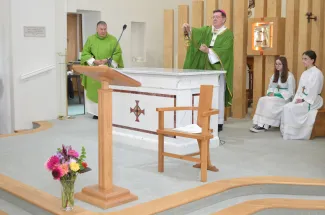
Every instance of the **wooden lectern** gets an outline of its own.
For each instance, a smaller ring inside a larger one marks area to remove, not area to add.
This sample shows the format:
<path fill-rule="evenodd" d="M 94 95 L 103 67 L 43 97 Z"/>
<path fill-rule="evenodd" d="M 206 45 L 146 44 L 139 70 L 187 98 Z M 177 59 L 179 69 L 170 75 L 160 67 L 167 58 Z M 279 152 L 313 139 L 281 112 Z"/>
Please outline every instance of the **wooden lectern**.
<path fill-rule="evenodd" d="M 120 205 L 138 199 L 138 197 L 130 193 L 128 189 L 123 188 L 113 185 L 112 152 L 112 90 L 108 85 L 113 85 L 138 87 L 142 84 L 126 75 L 106 66 L 86 66 L 74 65 L 72 69 L 76 72 L 92 78 L 101 82 L 101 89 L 98 90 L 98 158 L 99 184 L 84 187 L 81 192 L 75 194 L 75 197 L 78 199 L 99 207 L 105 209 Z"/>

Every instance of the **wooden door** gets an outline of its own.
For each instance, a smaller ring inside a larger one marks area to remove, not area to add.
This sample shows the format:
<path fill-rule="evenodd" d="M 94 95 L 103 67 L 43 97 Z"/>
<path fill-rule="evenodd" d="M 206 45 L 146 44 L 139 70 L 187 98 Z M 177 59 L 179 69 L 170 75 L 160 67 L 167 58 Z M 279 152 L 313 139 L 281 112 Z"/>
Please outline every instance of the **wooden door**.
<path fill-rule="evenodd" d="M 67 56 L 67 60 L 68 62 L 72 61 L 76 61 L 78 56 L 77 53 L 77 48 L 78 50 L 77 43 L 77 14 L 68 14 L 67 17 Z"/>
<path fill-rule="evenodd" d="M 67 62 L 76 61 L 77 61 L 79 56 L 79 52 L 82 51 L 83 46 L 82 33 L 82 15 L 80 14 L 76 14 L 70 13 L 68 14 L 67 15 Z M 76 80 L 74 77 L 72 80 L 73 84 L 73 88 L 76 93 L 77 90 L 77 85 Z M 83 91 L 83 89 L 80 90 Z"/>

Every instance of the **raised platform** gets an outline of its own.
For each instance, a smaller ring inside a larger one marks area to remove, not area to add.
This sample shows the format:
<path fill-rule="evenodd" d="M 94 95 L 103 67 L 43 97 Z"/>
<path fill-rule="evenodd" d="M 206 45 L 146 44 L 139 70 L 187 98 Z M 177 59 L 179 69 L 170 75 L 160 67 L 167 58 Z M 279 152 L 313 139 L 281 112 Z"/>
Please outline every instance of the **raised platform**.
<path fill-rule="evenodd" d="M 304 195 L 306 199 L 287 199 L 280 198 L 276 199 L 260 199 L 248 201 L 230 207 L 215 213 L 217 215 L 245 215 L 252 214 L 259 211 L 272 208 L 283 208 L 299 210 L 299 209 L 310 210 L 321 210 L 325 212 L 325 180 L 268 176 L 270 177 L 253 177 L 224 180 L 214 182 L 147 202 L 114 212 L 107 212 L 101 214 L 112 215 L 131 215 L 136 214 L 147 215 L 158 214 L 162 215 L 173 214 L 201 214 L 192 211 L 198 211 L 204 209 L 205 214 L 213 212 L 216 209 L 211 209 L 211 206 L 228 199 L 234 198 L 234 196 L 240 196 L 253 195 L 254 193 L 267 194 L 267 193 L 292 195 L 293 198 L 297 195 Z M 66 214 L 60 208 L 60 199 L 10 178 L 0 174 L 0 188 L 5 191 L 26 201 L 38 207 L 42 210 L 59 215 Z M 76 206 L 74 211 L 68 213 L 72 215 L 95 215 L 96 213 Z M 310 198 L 314 198 L 318 196 L 323 200 L 310 200 Z M 2 198 L 5 198 L 6 194 L 1 194 Z M 227 198 L 222 198 L 222 196 L 227 196 Z"/>
<path fill-rule="evenodd" d="M 76 207 L 79 214 L 85 215 L 91 212 L 107 214 L 114 212 L 122 214 L 132 214 L 132 211 L 144 211 L 139 214 L 149 214 L 166 213 L 170 210 L 190 211 L 189 215 L 195 215 L 208 210 L 208 214 L 230 207 L 240 201 L 254 200 L 254 198 L 288 198 L 288 194 L 294 198 L 320 200 L 324 199 L 324 181 L 311 178 L 325 178 L 323 169 L 325 144 L 324 139 L 318 138 L 312 141 L 284 141 L 279 131 L 271 130 L 262 134 L 253 134 L 249 132 L 250 120 L 235 120 L 229 119 L 220 135 L 226 144 L 211 150 L 211 160 L 221 170 L 217 173 L 209 172 L 208 184 L 200 183 L 200 170 L 192 167 L 192 163 L 173 159 L 166 159 L 166 172 L 158 173 L 157 155 L 155 151 L 130 146 L 114 139 L 114 156 L 113 161 L 114 181 L 116 185 L 130 190 L 140 199 L 125 205 L 103 210 L 80 201 L 76 199 Z M 0 163 L 9 165 L 0 165 L 0 173 L 14 179 L 11 184 L 0 176 L 0 187 L 5 193 L 7 189 L 17 190 L 16 195 L 30 201 L 37 203 L 42 207 L 48 208 L 55 214 L 60 214 L 60 184 L 53 180 L 49 172 L 45 170 L 43 165 L 47 158 L 63 143 L 71 144 L 78 150 L 84 145 L 87 152 L 87 161 L 90 167 L 95 167 L 98 162 L 97 151 L 97 121 L 88 116 L 81 116 L 71 120 L 55 120 L 51 122 L 52 128 L 32 134 L 12 136 L 0 139 Z M 91 172 L 78 176 L 75 192 L 79 192 L 83 187 L 97 183 L 98 171 L 94 168 Z M 262 175 L 280 175 L 288 177 L 259 177 Z M 281 179 L 282 186 L 278 182 L 276 178 Z M 296 178 L 305 178 L 297 182 Z M 28 162 L 21 162 L 21 157 Z M 32 193 L 37 193 L 31 199 Z M 211 201 L 203 201 L 204 198 Z M 45 199 L 48 203 L 43 203 Z M 217 200 L 225 200 L 221 202 Z"/>
<path fill-rule="evenodd" d="M 10 134 L 0 134 L 0 138 L 11 137 L 19 135 L 30 134 L 31 134 L 46 130 L 52 127 L 52 123 L 51 123 L 47 121 L 35 121 L 37 122 L 33 122 L 33 129 L 29 130 L 23 130 L 15 131 L 14 133 Z"/>

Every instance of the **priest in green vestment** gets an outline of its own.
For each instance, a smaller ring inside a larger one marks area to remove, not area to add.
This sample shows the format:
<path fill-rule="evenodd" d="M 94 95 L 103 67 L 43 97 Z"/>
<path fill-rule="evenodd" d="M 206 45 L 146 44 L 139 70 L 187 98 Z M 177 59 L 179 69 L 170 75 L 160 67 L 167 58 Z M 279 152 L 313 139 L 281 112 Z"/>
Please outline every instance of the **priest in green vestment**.
<path fill-rule="evenodd" d="M 188 43 L 188 47 L 183 69 L 213 70 L 225 70 L 227 75 L 220 75 L 219 84 L 219 113 L 218 126 L 220 132 L 223 128 L 224 120 L 224 112 L 225 106 L 228 107 L 232 105 L 233 91 L 233 57 L 233 45 L 234 37 L 232 31 L 230 30 L 224 25 L 226 21 L 226 14 L 224 10 L 215 10 L 213 13 L 213 26 L 206 26 L 199 28 L 191 28 L 186 22 L 183 26 L 185 38 Z"/>
<path fill-rule="evenodd" d="M 97 23 L 96 34 L 89 36 L 83 48 L 81 59 L 81 65 L 94 66 L 107 66 L 108 58 L 110 58 L 112 54 L 114 48 L 117 43 L 117 39 L 113 36 L 107 33 L 107 25 L 103 20 Z M 92 118 L 97 119 L 98 117 L 98 91 L 101 87 L 101 83 L 89 77 L 82 75 L 82 85 L 84 86 L 86 97 L 85 101 L 86 111 L 95 116 Z M 113 56 L 112 67 L 117 68 L 122 68 L 124 67 L 122 55 L 122 51 L 120 45 L 118 45 L 115 51 Z"/>

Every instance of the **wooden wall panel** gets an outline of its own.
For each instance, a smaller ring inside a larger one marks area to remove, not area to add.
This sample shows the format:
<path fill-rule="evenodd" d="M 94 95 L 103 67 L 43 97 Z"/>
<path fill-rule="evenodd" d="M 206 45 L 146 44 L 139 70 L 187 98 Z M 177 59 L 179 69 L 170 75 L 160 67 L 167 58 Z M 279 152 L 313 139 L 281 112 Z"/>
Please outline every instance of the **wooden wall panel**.
<path fill-rule="evenodd" d="M 226 12 L 227 16 L 226 22 L 225 24 L 229 29 L 233 29 L 233 17 L 235 14 L 233 12 L 233 0 L 220 0 L 220 9 L 222 9 Z"/>
<path fill-rule="evenodd" d="M 212 14 L 214 10 L 218 9 L 218 0 L 206 0 L 206 25 L 212 25 L 213 21 L 212 18 Z"/>
<path fill-rule="evenodd" d="M 192 27 L 202 27 L 204 24 L 204 1 L 202 0 L 195 0 L 193 1 L 192 2 Z"/>
<path fill-rule="evenodd" d="M 234 4 L 233 13 L 233 19 L 236 20 L 233 27 L 234 31 L 234 67 L 233 84 L 234 82 L 233 89 L 233 93 L 232 118 L 244 118 L 246 114 L 246 80 L 247 50 L 247 33 L 248 15 L 247 17 L 248 11 L 248 1 L 236 1 L 236 4 Z"/>
<path fill-rule="evenodd" d="M 288 67 L 295 77 L 296 78 L 297 77 L 298 51 L 298 40 L 299 18 L 299 1 L 301 0 L 287 0 L 286 3 L 286 25 L 285 32 L 286 30 L 285 37 L 285 55 L 288 61 Z"/>
<path fill-rule="evenodd" d="M 324 48 L 325 48 L 324 44 L 325 40 L 323 39 L 325 35 L 324 34 L 324 30 L 325 24 L 324 26 L 325 6 L 324 8 L 325 3 L 324 0 L 313 0 L 312 3 L 312 8 L 311 10 L 313 14 L 313 16 L 317 16 L 317 21 L 312 20 L 310 21 L 311 27 L 311 49 L 315 51 L 317 55 L 316 65 L 323 73 L 325 77 L 325 66 L 324 57 L 323 57 L 325 53 Z M 325 86 L 323 86 L 323 88 L 322 97 L 325 98 Z M 325 108 L 325 106 L 322 107 Z"/>
<path fill-rule="evenodd" d="M 267 17 L 281 17 L 281 12 L 282 4 L 281 6 L 282 1 L 280 0 L 267 0 Z"/>
<path fill-rule="evenodd" d="M 297 64 L 297 74 L 296 78 L 298 83 L 302 73 L 306 70 L 305 69 L 302 63 L 301 64 L 302 53 L 307 50 L 310 49 L 311 41 L 311 35 L 310 37 L 311 31 L 311 23 L 308 23 L 308 22 L 305 15 L 307 11 L 311 11 L 311 0 L 302 0 L 300 1 L 299 10 L 299 22 L 298 39 L 298 43 Z"/>
<path fill-rule="evenodd" d="M 265 61 L 265 75 L 264 90 L 263 95 L 267 95 L 266 94 L 270 81 L 270 79 L 274 73 L 275 65 L 275 61 L 278 56 L 266 56 Z"/>
<path fill-rule="evenodd" d="M 324 51 L 325 47 L 325 14 L 322 15 L 324 15 L 323 20 L 324 18 L 323 25 L 323 54 L 322 58 L 319 58 L 319 61 L 322 61 L 322 68 L 321 68 L 325 78 L 325 49 Z M 325 100 L 325 86 L 323 86 L 322 98 Z M 323 12 L 325 9 L 325 2 L 323 6 L 324 7 Z M 323 108 L 325 108 L 325 105 L 323 105 Z"/>
<path fill-rule="evenodd" d="M 265 74 L 264 91 L 266 94 L 266 90 L 267 91 L 270 79 L 274 73 L 274 67 L 275 59 L 279 56 L 266 56 L 265 59 Z M 282 1 L 280 0 L 268 0 L 267 3 L 267 17 L 281 17 L 281 13 Z M 278 29 L 278 31 L 285 31 L 285 29 Z M 280 37 L 280 40 L 283 40 L 283 38 L 281 39 Z M 273 32 L 276 33 L 276 31 Z"/>
<path fill-rule="evenodd" d="M 255 111 L 259 98 L 265 95 L 265 56 L 254 56 L 254 60 L 253 81 L 253 101 L 252 108 L 253 106 L 252 116 L 254 115 Z M 255 3 L 255 18 L 259 18 L 266 17 L 267 11 L 267 1 L 265 0 L 256 0 Z"/>
<path fill-rule="evenodd" d="M 179 5 L 178 8 L 178 49 L 178 54 L 177 67 L 181 69 L 183 68 L 184 61 L 186 56 L 186 47 L 184 39 L 184 33 L 182 30 L 182 25 L 185 23 L 189 23 L 189 6 L 187 5 Z"/>
<path fill-rule="evenodd" d="M 254 14 L 255 12 L 254 17 L 257 18 L 266 17 L 267 11 L 267 0 L 255 0 L 255 7 Z"/>
<path fill-rule="evenodd" d="M 168 9 L 170 10 L 164 10 L 164 68 L 173 68 L 174 66 L 174 10 L 172 9 Z"/>
<path fill-rule="evenodd" d="M 259 98 L 265 95 L 265 88 L 264 90 L 265 82 L 265 72 L 264 74 L 265 66 L 265 57 L 263 56 L 254 56 L 253 83 L 253 111 L 254 113 L 259 99 Z"/>
<path fill-rule="evenodd" d="M 313 0 L 312 3 L 312 10 L 311 10 L 314 16 L 317 16 L 317 21 L 312 20 L 310 21 L 311 25 L 311 49 L 315 51 L 317 55 L 317 58 L 316 63 L 319 68 L 323 68 L 324 66 L 323 67 L 324 62 L 322 62 L 323 55 L 324 49 L 323 44 L 323 40 L 319 38 L 323 38 L 324 32 L 324 15 L 325 11 L 324 4 L 324 0 Z"/>

